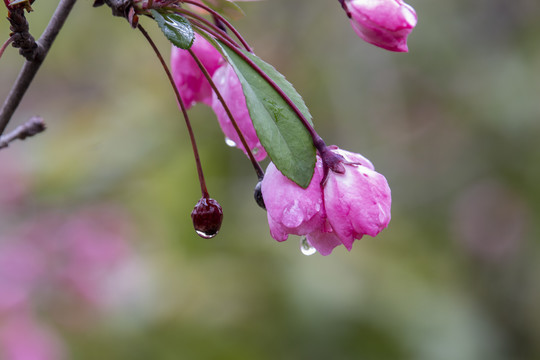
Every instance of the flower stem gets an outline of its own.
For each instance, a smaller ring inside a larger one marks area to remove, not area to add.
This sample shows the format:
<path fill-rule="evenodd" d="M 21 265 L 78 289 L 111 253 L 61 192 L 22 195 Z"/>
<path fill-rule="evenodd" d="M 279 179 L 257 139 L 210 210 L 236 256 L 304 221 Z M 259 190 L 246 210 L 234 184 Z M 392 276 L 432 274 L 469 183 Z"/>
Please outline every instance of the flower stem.
<path fill-rule="evenodd" d="M 209 194 L 206 185 L 201 164 L 200 159 L 193 131 L 189 119 L 186 108 L 167 65 L 157 47 L 149 35 L 143 27 L 139 24 L 137 27 L 141 32 L 147 40 L 153 49 L 161 64 L 172 86 L 177 100 L 179 104 L 183 114 L 188 131 L 193 151 L 203 198 L 209 198 Z"/>
<path fill-rule="evenodd" d="M 1 58 L 5 50 L 9 45 L 10 44 L 12 43 L 13 39 L 12 37 L 9 37 L 5 43 L 4 43 L 0 49 L 0 58 Z"/>
<path fill-rule="evenodd" d="M 12 116 L 30 85 L 35 75 L 38 71 L 55 39 L 66 20 L 76 0 L 61 0 L 57 7 L 46 28 L 37 43 L 41 51 L 37 57 L 32 61 L 26 61 L 21 70 L 13 86 L 0 111 L 0 135 L 3 133 Z"/>
<path fill-rule="evenodd" d="M 350 18 L 351 18 L 351 14 L 345 2 L 345 0 L 338 0 L 340 3 L 343 9 L 346 13 L 346 15 Z"/>
<path fill-rule="evenodd" d="M 232 43 L 239 47 L 239 45 L 221 28 L 217 25 L 213 23 L 201 16 L 190 11 L 180 8 L 174 8 L 174 12 L 182 14 L 198 21 L 197 24 L 203 24 L 206 28 L 211 29 L 211 34 L 218 34 L 226 38 Z M 195 21 L 190 21 L 193 22 Z M 219 35 L 214 35 L 217 36 Z"/>
<path fill-rule="evenodd" d="M 252 52 L 251 48 L 238 31 L 220 14 L 214 10 L 207 6 L 199 2 L 191 0 L 184 0 L 181 2 L 190 4 L 201 8 L 209 12 L 214 17 L 220 20 L 224 25 L 228 27 L 239 40 L 246 49 L 250 52 Z"/>
<path fill-rule="evenodd" d="M 223 106 L 233 126 L 239 137 L 242 144 L 245 149 L 252 164 L 256 172 L 260 181 L 264 176 L 264 172 L 256 160 L 243 135 L 236 121 L 222 95 L 217 88 L 210 75 L 205 67 L 200 60 L 193 51 L 192 49 L 188 49 L 188 50 L 208 81 L 214 92 Z"/>

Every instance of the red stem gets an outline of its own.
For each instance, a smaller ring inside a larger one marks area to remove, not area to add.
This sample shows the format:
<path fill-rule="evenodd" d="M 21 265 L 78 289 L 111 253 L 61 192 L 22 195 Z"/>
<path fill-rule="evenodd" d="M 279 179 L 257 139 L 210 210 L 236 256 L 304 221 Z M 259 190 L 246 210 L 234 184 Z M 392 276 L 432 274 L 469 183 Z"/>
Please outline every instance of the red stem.
<path fill-rule="evenodd" d="M 219 34 L 227 39 L 238 47 L 240 47 L 227 33 L 217 26 L 208 20 L 203 17 L 199 15 L 184 9 L 180 8 L 175 8 L 174 11 L 182 14 L 197 20 L 201 23 L 205 24 L 208 28 L 212 30 L 212 34 Z"/>
<path fill-rule="evenodd" d="M 203 198 L 209 198 L 209 194 L 206 185 L 205 181 L 198 151 L 194 135 L 189 119 L 186 108 L 167 65 L 157 47 L 153 41 L 143 27 L 139 23 L 138 28 L 150 44 L 157 56 L 172 86 L 177 100 L 181 108 L 189 134 L 192 147 L 197 168 L 197 170 Z"/>
<path fill-rule="evenodd" d="M 224 23 L 234 34 L 239 40 L 246 49 L 250 52 L 252 52 L 252 49 L 236 29 L 220 14 L 214 10 L 209 7 L 205 5 L 192 0 L 183 0 L 182 2 L 190 4 L 201 8 L 207 11 Z"/>
<path fill-rule="evenodd" d="M 238 126 L 236 121 L 224 99 L 219 91 L 216 86 L 207 70 L 200 60 L 192 50 L 193 49 L 188 49 L 191 55 L 196 62 L 198 66 L 201 70 L 215 93 L 223 106 L 231 122 L 241 141 L 256 172 L 259 179 L 262 179 L 264 176 L 264 172 L 256 160 L 243 135 Z"/>
<path fill-rule="evenodd" d="M 12 36 L 11 38 L 10 36 L 5 43 L 4 43 L 0 49 L 0 58 L 1 58 L 5 50 L 13 40 Z M 7 1 L 9 0 L 4 0 Z"/>

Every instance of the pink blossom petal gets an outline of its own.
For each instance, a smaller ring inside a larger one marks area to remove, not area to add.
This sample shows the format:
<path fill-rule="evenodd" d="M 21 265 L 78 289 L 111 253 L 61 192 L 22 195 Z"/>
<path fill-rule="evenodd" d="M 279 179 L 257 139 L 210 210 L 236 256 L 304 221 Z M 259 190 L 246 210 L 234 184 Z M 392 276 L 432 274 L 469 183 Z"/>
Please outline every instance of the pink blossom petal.
<path fill-rule="evenodd" d="M 328 225 L 330 231 L 326 231 L 319 229 L 314 231 L 307 235 L 307 239 L 308 243 L 316 249 L 320 254 L 324 256 L 328 255 L 332 252 L 334 248 L 342 244 L 341 240 L 331 229 Z"/>
<path fill-rule="evenodd" d="M 247 106 L 241 83 L 232 66 L 227 64 L 216 71 L 213 78 L 217 88 L 231 112 L 237 124 L 254 156 L 257 161 L 263 160 L 267 154 L 264 148 L 261 144 L 254 128 Z M 226 137 L 234 142 L 235 146 L 247 153 L 227 113 L 218 98 L 216 94 L 213 94 L 211 106 Z"/>
<path fill-rule="evenodd" d="M 407 39 L 408 35 L 417 24 L 417 17 L 413 8 L 409 5 L 400 0 L 351 0 L 346 4 L 351 14 L 350 22 L 357 35 L 365 41 L 372 44 L 390 51 L 403 52 L 408 52 Z"/>
<path fill-rule="evenodd" d="M 354 239 L 360 239 L 364 234 L 375 236 L 388 225 L 390 219 L 391 193 L 386 179 L 380 174 L 366 167 L 357 165 L 345 165 L 346 170 L 344 174 L 330 173 L 324 191 L 325 207 L 328 219 L 337 236 L 341 239 L 346 248 L 350 250 Z"/>
<path fill-rule="evenodd" d="M 212 99 L 212 88 L 197 64 L 188 51 L 173 46 L 171 54 L 171 70 L 173 78 L 183 100 L 185 105 L 188 109 L 198 102 L 204 103 L 210 106 Z M 224 64 L 224 60 L 221 54 L 206 40 L 201 36 L 195 33 L 195 39 L 191 49 L 198 57 L 210 74 L 211 77 L 218 68 Z"/>
<path fill-rule="evenodd" d="M 322 226 L 324 222 L 324 213 L 321 188 L 320 184 L 322 177 L 322 165 L 319 159 L 311 183 L 305 190 L 287 178 L 277 169 L 273 163 L 269 164 L 264 178 L 262 182 L 262 192 L 266 207 L 270 230 L 272 237 L 279 241 L 287 240 L 288 234 L 305 235 L 314 231 Z"/>

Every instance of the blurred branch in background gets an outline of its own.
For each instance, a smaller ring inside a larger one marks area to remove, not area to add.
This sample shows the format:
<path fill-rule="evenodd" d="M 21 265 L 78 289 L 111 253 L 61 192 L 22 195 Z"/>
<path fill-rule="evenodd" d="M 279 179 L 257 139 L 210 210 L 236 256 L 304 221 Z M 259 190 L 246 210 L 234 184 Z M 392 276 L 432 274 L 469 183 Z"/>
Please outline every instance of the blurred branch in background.
<path fill-rule="evenodd" d="M 31 39 L 29 49 L 22 48 L 23 52 L 23 56 L 27 56 L 28 59 L 23 66 L 13 86 L 0 111 L 0 136 L 3 132 L 8 124 L 39 69 L 55 39 L 66 20 L 76 0 L 61 0 L 47 27 L 36 44 L 33 39 L 29 34 L 26 19 L 21 15 L 22 9 L 17 9 L 18 21 L 14 21 L 16 26 L 14 35 L 16 39 L 20 37 L 25 44 Z M 20 22 L 24 22 L 27 26 L 18 27 Z"/>
<path fill-rule="evenodd" d="M 44 123 L 42 118 L 38 117 L 34 117 L 29 120 L 24 124 L 19 126 L 9 133 L 0 137 L 0 149 L 8 147 L 9 143 L 15 140 L 23 140 L 27 138 L 38 134 L 42 132 L 46 129 L 45 123 Z"/>

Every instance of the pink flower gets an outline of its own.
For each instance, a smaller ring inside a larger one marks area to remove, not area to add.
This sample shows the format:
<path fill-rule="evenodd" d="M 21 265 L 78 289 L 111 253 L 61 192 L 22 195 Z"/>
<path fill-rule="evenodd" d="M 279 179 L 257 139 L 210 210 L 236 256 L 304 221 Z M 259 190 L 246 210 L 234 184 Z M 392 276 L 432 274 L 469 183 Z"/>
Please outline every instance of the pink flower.
<path fill-rule="evenodd" d="M 263 160 L 267 155 L 265 150 L 259 140 L 252 122 L 247 106 L 241 83 L 231 65 L 227 64 L 217 70 L 212 78 L 217 88 L 231 112 L 237 124 L 254 156 L 257 161 Z M 230 140 L 229 144 L 233 145 L 247 153 L 227 113 L 218 98 L 216 94 L 213 94 L 211 106 L 225 135 Z"/>
<path fill-rule="evenodd" d="M 171 54 L 171 70 L 175 83 L 187 109 L 200 102 L 211 105 L 212 95 L 212 88 L 197 64 L 188 51 L 173 46 Z M 195 54 L 201 60 L 211 77 L 215 72 L 225 61 L 220 53 L 206 40 L 201 36 L 195 33 L 195 39 L 191 48 Z"/>
<path fill-rule="evenodd" d="M 309 186 L 304 190 L 281 174 L 271 162 L 262 182 L 262 194 L 267 208 L 270 231 L 273 238 L 279 241 L 287 240 L 288 234 L 305 235 L 308 243 L 323 255 L 329 255 L 335 247 L 342 244 L 350 251 L 355 239 L 360 239 L 364 235 L 376 236 L 381 230 L 387 227 L 390 220 L 391 195 L 390 189 L 384 176 L 376 172 L 371 162 L 361 155 L 331 147 L 333 153 L 343 157 L 344 173 L 338 173 L 330 170 L 325 182 L 322 186 L 323 168 L 322 159 L 318 157 L 314 174 Z"/>
<path fill-rule="evenodd" d="M 417 23 L 417 17 L 413 8 L 401 0 L 349 0 L 346 5 L 349 12 L 351 24 L 357 35 L 367 42 L 390 51 L 403 52 L 408 52 L 407 41 L 407 37 Z"/>

